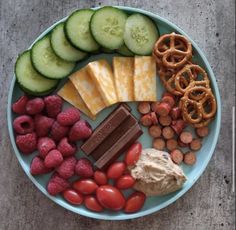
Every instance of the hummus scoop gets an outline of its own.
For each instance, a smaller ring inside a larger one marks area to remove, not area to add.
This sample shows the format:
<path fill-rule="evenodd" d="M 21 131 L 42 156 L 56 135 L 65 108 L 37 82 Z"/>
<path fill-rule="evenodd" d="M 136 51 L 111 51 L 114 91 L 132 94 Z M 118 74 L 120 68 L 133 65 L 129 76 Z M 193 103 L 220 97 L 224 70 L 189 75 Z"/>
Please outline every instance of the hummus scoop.
<path fill-rule="evenodd" d="M 136 180 L 134 187 L 136 190 L 141 191 L 147 195 L 147 196 L 162 195 L 168 194 L 177 190 L 180 189 L 186 180 L 187 179 L 182 169 L 172 161 L 168 153 L 166 152 L 160 151 L 153 148 L 146 148 L 148 149 L 143 149 L 139 159 L 134 167 L 130 168 L 131 174 Z"/>

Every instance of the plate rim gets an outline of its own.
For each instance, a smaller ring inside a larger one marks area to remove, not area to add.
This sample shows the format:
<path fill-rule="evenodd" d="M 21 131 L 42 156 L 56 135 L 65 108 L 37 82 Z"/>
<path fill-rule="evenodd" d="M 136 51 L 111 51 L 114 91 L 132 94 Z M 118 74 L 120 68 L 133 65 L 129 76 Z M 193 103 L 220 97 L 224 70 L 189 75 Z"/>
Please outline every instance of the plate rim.
<path fill-rule="evenodd" d="M 45 189 L 30 173 L 27 169 L 25 164 L 17 148 L 12 127 L 12 113 L 11 109 L 13 89 L 16 82 L 15 74 L 13 74 L 13 78 L 11 82 L 8 95 L 7 106 L 7 120 L 8 130 L 12 147 L 15 154 L 21 166 L 25 173 L 37 188 L 52 201 L 66 209 L 71 211 L 77 214 L 91 218 L 105 220 L 124 220 L 137 218 L 145 216 L 156 212 L 168 206 L 173 203 L 185 194 L 195 183 L 204 172 L 214 152 L 219 136 L 220 129 L 221 125 L 221 101 L 219 89 L 216 80 L 215 76 L 209 63 L 204 53 L 198 46 L 183 30 L 173 23 L 157 14 L 141 9 L 133 7 L 125 6 L 113 6 L 118 8 L 136 13 L 141 13 L 164 23 L 168 25 L 181 34 L 185 35 L 189 39 L 193 46 L 197 51 L 206 66 L 208 72 L 211 77 L 211 83 L 215 92 L 216 99 L 217 103 L 216 129 L 216 130 L 209 153 L 205 159 L 204 163 L 198 173 L 193 180 L 188 185 L 183 188 L 175 195 L 166 201 L 162 203 L 157 206 L 147 210 L 131 214 L 113 215 L 109 216 L 105 214 L 92 212 L 88 210 L 79 210 L 74 206 L 62 202 L 55 197 L 48 194 Z M 66 19 L 69 16 L 67 16 L 57 21 L 50 26 L 41 33 L 28 48 L 29 50 L 33 44 L 44 36 L 53 28 L 58 24 Z M 98 9 L 102 7 L 100 7 L 89 8 L 92 9 Z"/>

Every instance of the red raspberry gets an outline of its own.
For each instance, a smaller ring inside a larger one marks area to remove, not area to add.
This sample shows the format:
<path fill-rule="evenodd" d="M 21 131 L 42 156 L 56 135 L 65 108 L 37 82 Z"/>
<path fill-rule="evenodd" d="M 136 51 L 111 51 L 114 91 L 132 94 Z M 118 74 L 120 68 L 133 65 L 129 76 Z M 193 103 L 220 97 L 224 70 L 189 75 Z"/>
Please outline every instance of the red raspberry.
<path fill-rule="evenodd" d="M 58 145 L 57 148 L 61 153 L 64 157 L 70 156 L 75 154 L 77 149 L 76 144 L 70 143 L 67 137 L 66 137 L 62 139 L 61 140 Z"/>
<path fill-rule="evenodd" d="M 27 96 L 21 96 L 12 106 L 13 113 L 14 112 L 18 114 L 22 114 L 20 115 L 26 114 L 26 105 L 28 101 L 29 100 Z"/>
<path fill-rule="evenodd" d="M 62 192 L 67 189 L 70 185 L 69 182 L 56 173 L 54 173 L 50 179 L 47 186 L 47 190 L 49 194 L 54 196 L 61 192 Z"/>
<path fill-rule="evenodd" d="M 16 144 L 21 152 L 25 154 L 29 154 L 33 152 L 37 149 L 37 140 L 36 133 L 28 133 L 30 134 L 21 135 L 17 135 L 16 138 Z"/>
<path fill-rule="evenodd" d="M 56 170 L 60 176 L 66 179 L 67 179 L 74 175 L 75 167 L 77 160 L 74 156 L 69 157 L 65 158 L 61 165 L 56 169 Z"/>
<path fill-rule="evenodd" d="M 47 168 L 54 168 L 60 165 L 63 161 L 63 157 L 62 155 L 58 150 L 54 149 L 55 150 L 51 150 L 47 155 L 44 160 L 44 163 Z"/>
<path fill-rule="evenodd" d="M 25 134 L 30 133 L 34 131 L 34 125 L 33 120 L 30 116 L 26 115 L 22 115 L 18 117 L 13 121 L 13 127 L 16 132 L 16 133 L 21 134 Z"/>
<path fill-rule="evenodd" d="M 92 177 L 94 173 L 93 169 L 92 164 L 87 158 L 82 158 L 78 160 L 76 165 L 75 168 L 75 173 L 79 176 L 83 177 L 84 178 L 88 178 Z"/>
<path fill-rule="evenodd" d="M 64 126 L 68 126 L 72 125 L 80 119 L 80 111 L 78 109 L 71 107 L 73 108 L 69 108 L 62 112 L 57 115 L 57 122 L 62 125 Z"/>
<path fill-rule="evenodd" d="M 69 135 L 69 140 L 73 142 L 80 140 L 83 140 L 89 138 L 92 133 L 92 129 L 90 125 L 87 121 L 83 120 L 80 120 L 75 123 L 70 130 Z"/>
<path fill-rule="evenodd" d="M 41 137 L 43 138 L 39 138 L 38 142 L 37 147 L 39 151 L 39 155 L 43 158 L 47 157 L 46 156 L 49 152 L 50 151 L 56 148 L 56 144 L 55 143 L 51 138 L 47 137 Z"/>
<path fill-rule="evenodd" d="M 47 136 L 49 133 L 52 126 L 54 122 L 54 119 L 52 118 L 47 117 L 40 114 L 37 114 L 34 119 L 35 126 L 35 130 L 38 137 L 40 137 Z"/>
<path fill-rule="evenodd" d="M 26 110 L 27 114 L 32 115 L 39 114 L 44 108 L 45 104 L 42 98 L 36 98 L 29 100 L 26 105 Z"/>
<path fill-rule="evenodd" d="M 52 139 L 56 141 L 60 141 L 63 137 L 67 136 L 67 135 L 69 131 L 69 127 L 63 126 L 62 126 L 56 121 L 55 121 L 52 126 L 51 131 L 51 135 Z"/>
<path fill-rule="evenodd" d="M 45 174 L 51 171 L 52 170 L 46 167 L 45 166 L 43 161 L 39 156 L 35 156 L 37 157 L 34 157 L 31 163 L 30 168 L 30 172 L 32 175 L 36 175 Z"/>
<path fill-rule="evenodd" d="M 51 117 L 55 118 L 61 111 L 62 109 L 63 102 L 62 98 L 56 95 L 51 95 L 53 96 L 48 96 L 44 98 L 45 105 L 46 107 L 46 111 L 48 116 Z"/>

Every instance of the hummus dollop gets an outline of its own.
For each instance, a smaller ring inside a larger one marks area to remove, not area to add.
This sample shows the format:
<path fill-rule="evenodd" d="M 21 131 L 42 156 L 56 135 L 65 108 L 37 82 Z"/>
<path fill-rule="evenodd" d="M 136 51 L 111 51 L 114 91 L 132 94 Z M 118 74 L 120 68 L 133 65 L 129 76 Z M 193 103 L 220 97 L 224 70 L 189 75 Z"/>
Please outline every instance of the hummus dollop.
<path fill-rule="evenodd" d="M 166 152 L 157 150 L 152 148 L 144 149 L 143 148 L 140 158 L 134 167 L 130 169 L 132 175 L 136 180 L 134 187 L 136 190 L 144 192 L 147 196 L 162 195 L 168 194 L 177 190 L 180 189 L 186 180 L 187 179 L 182 169 L 171 160 L 170 155 Z"/>

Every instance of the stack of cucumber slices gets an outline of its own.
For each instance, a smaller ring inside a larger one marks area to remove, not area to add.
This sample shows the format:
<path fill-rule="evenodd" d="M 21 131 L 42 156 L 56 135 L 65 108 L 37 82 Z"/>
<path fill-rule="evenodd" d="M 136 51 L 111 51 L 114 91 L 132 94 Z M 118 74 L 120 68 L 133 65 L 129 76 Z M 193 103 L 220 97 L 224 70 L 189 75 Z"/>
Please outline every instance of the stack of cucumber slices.
<path fill-rule="evenodd" d="M 44 95 L 48 94 L 54 90 L 58 84 L 59 80 L 68 76 L 76 66 L 76 62 L 80 61 L 88 56 L 88 52 L 92 54 L 101 52 L 110 53 L 116 52 L 124 56 L 143 55 L 150 55 L 154 45 L 159 36 L 159 32 L 157 27 L 153 21 L 145 15 L 136 13 L 128 16 L 123 10 L 110 6 L 106 6 L 97 10 L 87 9 L 77 10 L 68 17 L 67 20 L 56 25 L 51 32 L 35 43 L 31 49 L 24 52 L 18 57 L 15 67 L 15 74 L 18 82 L 23 91 L 32 95 Z"/>

